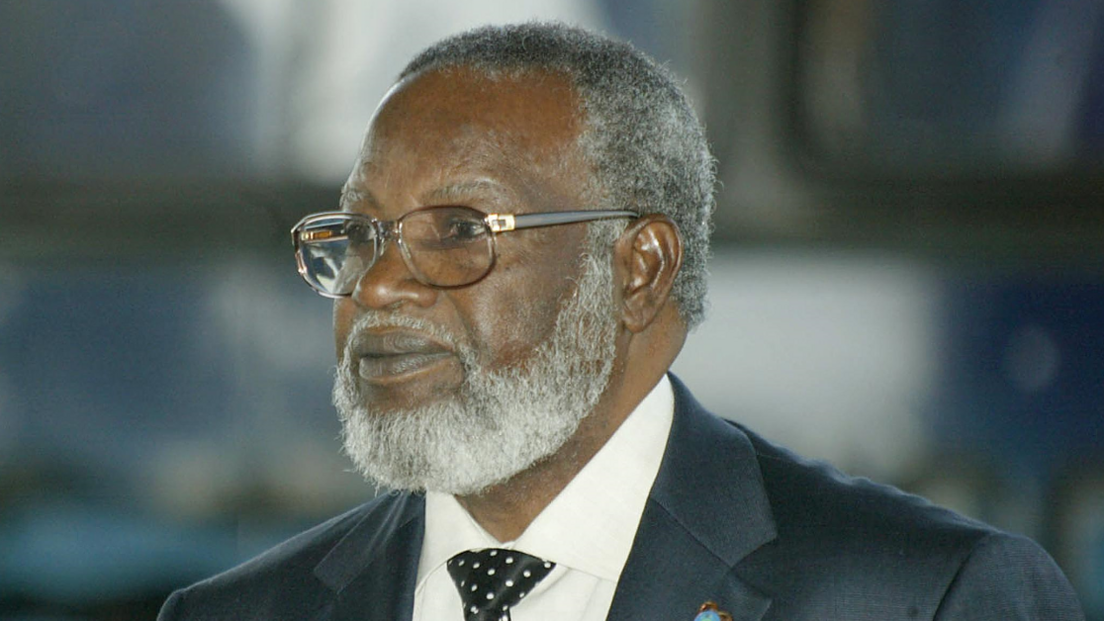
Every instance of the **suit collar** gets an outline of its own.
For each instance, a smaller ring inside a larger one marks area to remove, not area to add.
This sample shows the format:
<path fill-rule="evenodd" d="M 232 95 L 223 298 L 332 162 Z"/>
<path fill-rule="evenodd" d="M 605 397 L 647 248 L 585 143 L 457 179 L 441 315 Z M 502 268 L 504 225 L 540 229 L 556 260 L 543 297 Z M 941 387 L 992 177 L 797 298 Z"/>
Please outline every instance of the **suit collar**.
<path fill-rule="evenodd" d="M 334 621 L 357 619 L 358 621 L 408 619 L 412 617 L 418 560 L 424 532 L 424 496 L 401 493 L 368 505 L 365 515 L 315 568 L 314 573 L 336 596 L 330 608 L 320 617 Z"/>
<path fill-rule="evenodd" d="M 776 537 L 775 527 L 754 448 L 742 431 L 706 412 L 677 378 L 670 376 L 675 395 L 675 414 L 668 445 L 611 608 L 610 621 L 647 619 L 651 618 L 692 619 L 701 603 L 712 599 L 740 621 L 758 619 L 768 608 L 770 600 L 742 581 L 734 570 L 744 557 Z"/>
<path fill-rule="evenodd" d="M 774 521 L 755 450 L 747 436 L 735 426 L 707 412 L 676 377 L 670 375 L 675 394 L 676 411 L 665 456 L 650 497 L 668 512 L 705 547 L 725 562 L 731 565 L 776 536 Z"/>

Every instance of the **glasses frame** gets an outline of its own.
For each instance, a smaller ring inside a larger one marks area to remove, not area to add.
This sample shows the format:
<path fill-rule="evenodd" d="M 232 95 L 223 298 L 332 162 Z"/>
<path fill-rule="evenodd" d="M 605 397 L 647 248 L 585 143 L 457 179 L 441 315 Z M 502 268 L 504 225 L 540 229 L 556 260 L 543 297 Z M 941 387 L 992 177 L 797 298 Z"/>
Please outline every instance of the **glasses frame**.
<path fill-rule="evenodd" d="M 301 250 L 302 243 L 311 241 L 305 227 L 316 221 L 335 218 L 364 221 L 375 230 L 379 242 L 375 244 L 375 252 L 364 272 L 370 270 L 384 253 L 388 239 L 393 239 L 399 247 L 404 264 L 412 276 L 421 284 L 438 289 L 451 289 L 472 285 L 486 277 L 493 269 L 497 261 L 496 239 L 498 234 L 512 231 L 617 218 L 638 218 L 641 214 L 625 210 L 581 210 L 517 214 L 485 213 L 474 208 L 461 205 L 435 205 L 412 210 L 396 220 L 380 220 L 365 214 L 341 211 L 321 212 L 307 215 L 292 227 L 291 232 L 299 274 L 314 291 L 324 297 L 335 299 L 350 297 L 355 290 L 342 294 L 331 293 L 322 289 L 308 277 L 308 269 Z M 464 209 L 480 215 L 491 234 L 490 240 L 491 260 L 485 272 L 477 278 L 467 283 L 443 286 L 426 282 L 414 265 L 402 236 L 402 222 L 412 214 L 442 208 Z M 356 282 L 363 278 L 363 273 Z"/>

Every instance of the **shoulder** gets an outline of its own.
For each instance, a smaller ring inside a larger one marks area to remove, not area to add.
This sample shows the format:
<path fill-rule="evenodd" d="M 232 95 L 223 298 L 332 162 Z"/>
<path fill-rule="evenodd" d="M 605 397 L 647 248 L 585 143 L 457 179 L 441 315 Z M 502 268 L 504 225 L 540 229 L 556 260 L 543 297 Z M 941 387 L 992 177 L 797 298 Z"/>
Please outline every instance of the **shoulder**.
<path fill-rule="evenodd" d="M 813 530 L 820 536 L 830 533 L 862 534 L 863 538 L 887 538 L 899 543 L 921 533 L 927 542 L 945 539 L 954 546 L 976 540 L 996 532 L 992 527 L 933 504 L 922 497 L 906 493 L 892 486 L 877 483 L 866 478 L 849 476 L 827 463 L 802 457 L 745 429 L 740 428 L 752 445 L 769 499 L 773 516 L 780 531 L 793 537 Z"/>
<path fill-rule="evenodd" d="M 893 618 L 903 610 L 909 617 L 951 619 L 1082 619 L 1081 613 L 1070 585 L 1048 554 L 1030 539 L 1005 532 L 933 504 L 923 498 L 862 478 L 848 476 L 827 464 L 803 458 L 744 429 L 757 457 L 777 531 L 777 538 L 748 558 L 748 566 L 767 589 L 784 584 L 792 599 L 804 600 L 804 607 L 841 606 L 843 594 L 851 594 L 863 612 Z M 816 593 L 832 593 L 831 598 L 815 597 Z M 830 608 L 818 611 L 832 618 Z"/>
<path fill-rule="evenodd" d="M 173 593 L 164 605 L 158 619 L 164 621 L 181 619 L 196 620 L 226 620 L 301 618 L 312 609 L 324 606 L 330 591 L 315 571 L 331 552 L 362 523 L 392 511 L 403 504 L 398 495 L 384 495 L 305 531 L 234 568 Z"/>

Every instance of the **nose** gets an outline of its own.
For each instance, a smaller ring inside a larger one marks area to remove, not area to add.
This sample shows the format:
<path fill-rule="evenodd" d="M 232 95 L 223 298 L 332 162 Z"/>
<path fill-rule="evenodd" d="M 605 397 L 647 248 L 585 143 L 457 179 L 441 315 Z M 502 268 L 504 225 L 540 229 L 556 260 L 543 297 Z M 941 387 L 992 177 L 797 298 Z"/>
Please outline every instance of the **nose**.
<path fill-rule="evenodd" d="M 385 240 L 383 251 L 372 266 L 361 275 L 351 297 L 360 306 L 376 310 L 397 308 L 406 302 L 422 307 L 429 307 L 435 302 L 438 291 L 434 288 L 419 282 L 406 264 L 397 240 Z"/>

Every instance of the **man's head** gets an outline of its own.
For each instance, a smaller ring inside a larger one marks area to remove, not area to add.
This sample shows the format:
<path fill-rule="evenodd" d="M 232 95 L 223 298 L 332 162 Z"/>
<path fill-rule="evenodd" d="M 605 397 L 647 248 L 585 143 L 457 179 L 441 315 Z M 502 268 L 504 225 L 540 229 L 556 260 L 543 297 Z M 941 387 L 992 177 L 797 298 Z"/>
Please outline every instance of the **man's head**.
<path fill-rule="evenodd" d="M 428 206 L 459 205 L 487 214 L 541 214 L 623 208 L 641 216 L 494 234 L 491 268 L 478 282 L 452 287 L 432 286 L 416 267 L 429 251 L 415 248 L 410 218 L 386 230 L 381 253 L 334 308 L 339 365 L 334 397 L 345 424 L 346 449 L 364 472 L 389 486 L 473 494 L 550 460 L 588 459 L 655 382 L 677 354 L 687 326 L 700 320 L 713 169 L 696 119 L 669 78 L 631 48 L 560 26 L 533 25 L 476 31 L 438 44 L 414 60 L 376 111 L 342 198 L 342 210 L 392 222 Z M 481 226 L 447 219 L 433 229 L 442 236 L 469 235 Z M 701 273 L 688 279 L 681 269 L 693 262 Z"/>
<path fill-rule="evenodd" d="M 476 29 L 438 42 L 414 58 L 400 74 L 400 80 L 428 71 L 454 67 L 470 67 L 488 76 L 504 78 L 525 73 L 557 73 L 567 77 L 579 100 L 582 127 L 578 145 L 593 177 L 595 209 L 629 209 L 641 214 L 664 214 L 677 224 L 683 242 L 683 263 L 672 293 L 687 328 L 694 328 L 704 317 L 706 298 L 706 268 L 714 204 L 715 166 L 700 122 L 673 75 L 630 45 L 560 24 L 531 23 Z"/>

